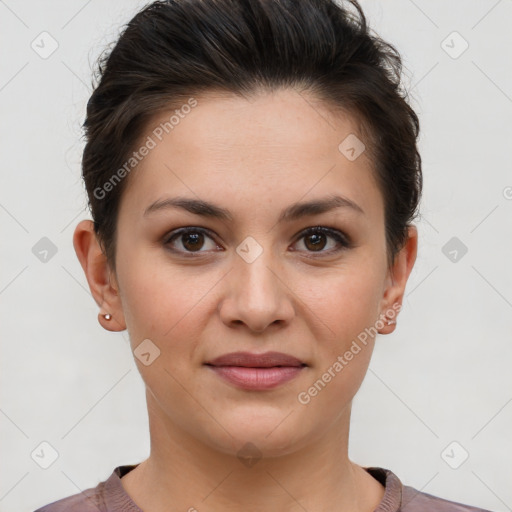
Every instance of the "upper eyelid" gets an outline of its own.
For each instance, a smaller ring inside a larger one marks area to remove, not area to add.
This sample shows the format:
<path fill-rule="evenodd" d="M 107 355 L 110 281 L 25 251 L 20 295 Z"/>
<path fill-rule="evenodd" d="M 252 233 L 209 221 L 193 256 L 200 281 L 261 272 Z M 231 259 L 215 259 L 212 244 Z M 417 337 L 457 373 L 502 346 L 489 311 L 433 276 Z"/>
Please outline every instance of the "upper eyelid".
<path fill-rule="evenodd" d="M 353 239 L 343 231 L 337 228 L 326 226 L 317 226 L 319 225 L 306 228 L 299 232 L 296 238 L 296 241 L 300 240 L 306 236 L 311 232 L 317 231 L 326 235 L 336 240 L 342 246 L 341 249 L 349 249 L 354 247 Z M 319 251 L 319 253 L 323 252 L 327 253 L 330 251 Z M 314 254 L 314 251 L 309 251 L 313 254 Z"/>
<path fill-rule="evenodd" d="M 299 232 L 296 236 L 303 236 L 315 230 L 321 232 L 325 233 L 332 236 L 339 236 L 349 242 L 349 238 L 347 234 L 343 231 L 337 228 L 327 226 L 319 225 L 315 225 L 317 226 L 312 226 L 304 229 Z"/>
<path fill-rule="evenodd" d="M 206 234 L 211 238 L 215 240 L 216 236 L 212 231 L 207 228 L 190 226 L 186 226 L 188 227 L 178 228 L 168 233 L 163 237 L 164 243 L 170 242 L 173 238 L 178 237 L 189 232 L 200 232 Z"/>

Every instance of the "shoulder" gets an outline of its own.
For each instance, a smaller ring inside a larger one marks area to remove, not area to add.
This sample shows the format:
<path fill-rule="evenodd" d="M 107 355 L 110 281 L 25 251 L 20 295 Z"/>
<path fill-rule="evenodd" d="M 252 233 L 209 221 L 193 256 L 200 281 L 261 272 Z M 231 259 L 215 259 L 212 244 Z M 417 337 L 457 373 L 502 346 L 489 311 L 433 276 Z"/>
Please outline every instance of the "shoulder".
<path fill-rule="evenodd" d="M 116 467 L 107 480 L 101 482 L 95 487 L 89 488 L 81 492 L 64 498 L 39 508 L 34 512 L 142 512 L 132 500 L 130 496 L 125 491 L 121 482 L 122 477 L 137 466 L 137 464 L 133 465 L 125 465 Z"/>
<path fill-rule="evenodd" d="M 388 469 L 377 467 L 365 467 L 364 469 L 369 473 L 383 485 L 385 489 L 383 499 L 375 512 L 490 512 L 490 511 L 441 498 L 427 493 L 422 492 L 412 487 L 404 485 L 394 473 Z"/>
<path fill-rule="evenodd" d="M 105 483 L 101 482 L 96 487 L 88 489 L 76 494 L 66 497 L 37 509 L 35 512 L 71 512 L 75 511 L 86 512 L 106 512 L 104 497 L 104 491 Z"/>
<path fill-rule="evenodd" d="M 400 509 L 401 512 L 421 512 L 425 511 L 434 512 L 491 512 L 487 510 L 467 505 L 445 499 L 419 491 L 412 487 L 403 485 L 402 490 L 402 505 Z"/>

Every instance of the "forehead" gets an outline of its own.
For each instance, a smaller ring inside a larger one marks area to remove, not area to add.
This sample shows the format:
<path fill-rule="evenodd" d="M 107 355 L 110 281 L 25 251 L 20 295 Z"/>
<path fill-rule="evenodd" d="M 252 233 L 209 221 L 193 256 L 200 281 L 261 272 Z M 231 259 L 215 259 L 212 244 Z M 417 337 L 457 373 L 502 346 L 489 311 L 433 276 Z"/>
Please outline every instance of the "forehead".
<path fill-rule="evenodd" d="M 150 141 L 151 148 L 132 171 L 121 203 L 129 202 L 132 210 L 141 214 L 147 205 L 164 194 L 197 196 L 202 199 L 234 202 L 261 201 L 264 197 L 267 204 L 308 199 L 337 191 L 358 203 L 370 214 L 378 215 L 382 202 L 373 174 L 372 164 L 365 150 L 355 159 L 347 158 L 346 147 L 363 142 L 352 117 L 345 115 L 334 115 L 325 103 L 291 89 L 282 89 L 277 91 L 261 93 L 246 98 L 222 93 L 211 93 L 193 98 L 192 107 L 170 109 L 159 113 L 148 123 L 142 141 Z"/>

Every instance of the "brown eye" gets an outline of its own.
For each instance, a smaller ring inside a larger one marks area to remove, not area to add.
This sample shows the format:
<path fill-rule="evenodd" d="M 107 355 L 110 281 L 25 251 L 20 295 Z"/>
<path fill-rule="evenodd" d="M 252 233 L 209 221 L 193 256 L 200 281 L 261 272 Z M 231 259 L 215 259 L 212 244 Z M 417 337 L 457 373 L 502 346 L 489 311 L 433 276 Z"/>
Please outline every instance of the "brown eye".
<path fill-rule="evenodd" d="M 297 243 L 302 242 L 305 248 L 306 252 L 314 252 L 322 254 L 332 254 L 344 249 L 347 249 L 352 247 L 350 240 L 344 233 L 334 229 L 321 226 L 309 228 L 303 232 L 297 241 Z"/>
<path fill-rule="evenodd" d="M 184 228 L 173 232 L 164 242 L 164 245 L 174 252 L 187 254 L 188 253 L 201 253 L 217 249 L 218 246 L 210 235 L 205 230 L 198 228 Z"/>
<path fill-rule="evenodd" d="M 196 251 L 201 248 L 204 242 L 204 235 L 201 233 L 187 233 L 182 235 L 182 244 L 187 250 L 192 251 Z"/>
<path fill-rule="evenodd" d="M 304 243 L 308 250 L 314 251 L 318 251 L 323 249 L 327 243 L 326 239 L 326 235 L 322 233 L 315 233 L 307 235 L 304 239 L 305 241 Z"/>

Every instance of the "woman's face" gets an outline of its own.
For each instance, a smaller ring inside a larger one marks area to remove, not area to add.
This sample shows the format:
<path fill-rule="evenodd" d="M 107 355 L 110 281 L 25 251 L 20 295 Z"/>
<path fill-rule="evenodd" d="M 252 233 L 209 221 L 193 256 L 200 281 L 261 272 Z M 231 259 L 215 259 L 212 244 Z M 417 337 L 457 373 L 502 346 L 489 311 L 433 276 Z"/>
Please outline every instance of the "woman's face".
<path fill-rule="evenodd" d="M 119 290 L 118 300 L 108 303 L 116 320 L 128 329 L 137 364 L 146 386 L 151 421 L 169 432 L 179 432 L 222 452 L 235 454 L 249 441 L 264 455 L 286 454 L 347 426 L 351 401 L 368 369 L 374 338 L 365 334 L 401 297 L 406 278 L 395 286 L 387 272 L 383 198 L 372 175 L 371 164 L 357 138 L 355 127 L 347 117 L 335 117 L 311 97 L 287 89 L 246 99 L 230 96 L 200 96 L 195 107 L 181 109 L 178 123 L 164 125 L 175 111 L 166 112 L 153 120 L 141 142 L 150 148 L 130 176 L 119 207 L 115 285 Z M 271 351 L 296 357 L 304 366 L 270 370 L 223 368 L 206 364 L 223 355 L 239 351 L 260 354 Z M 299 207 L 307 203 L 322 203 L 327 207 Z M 181 207 L 163 202 L 182 198 Z"/>

